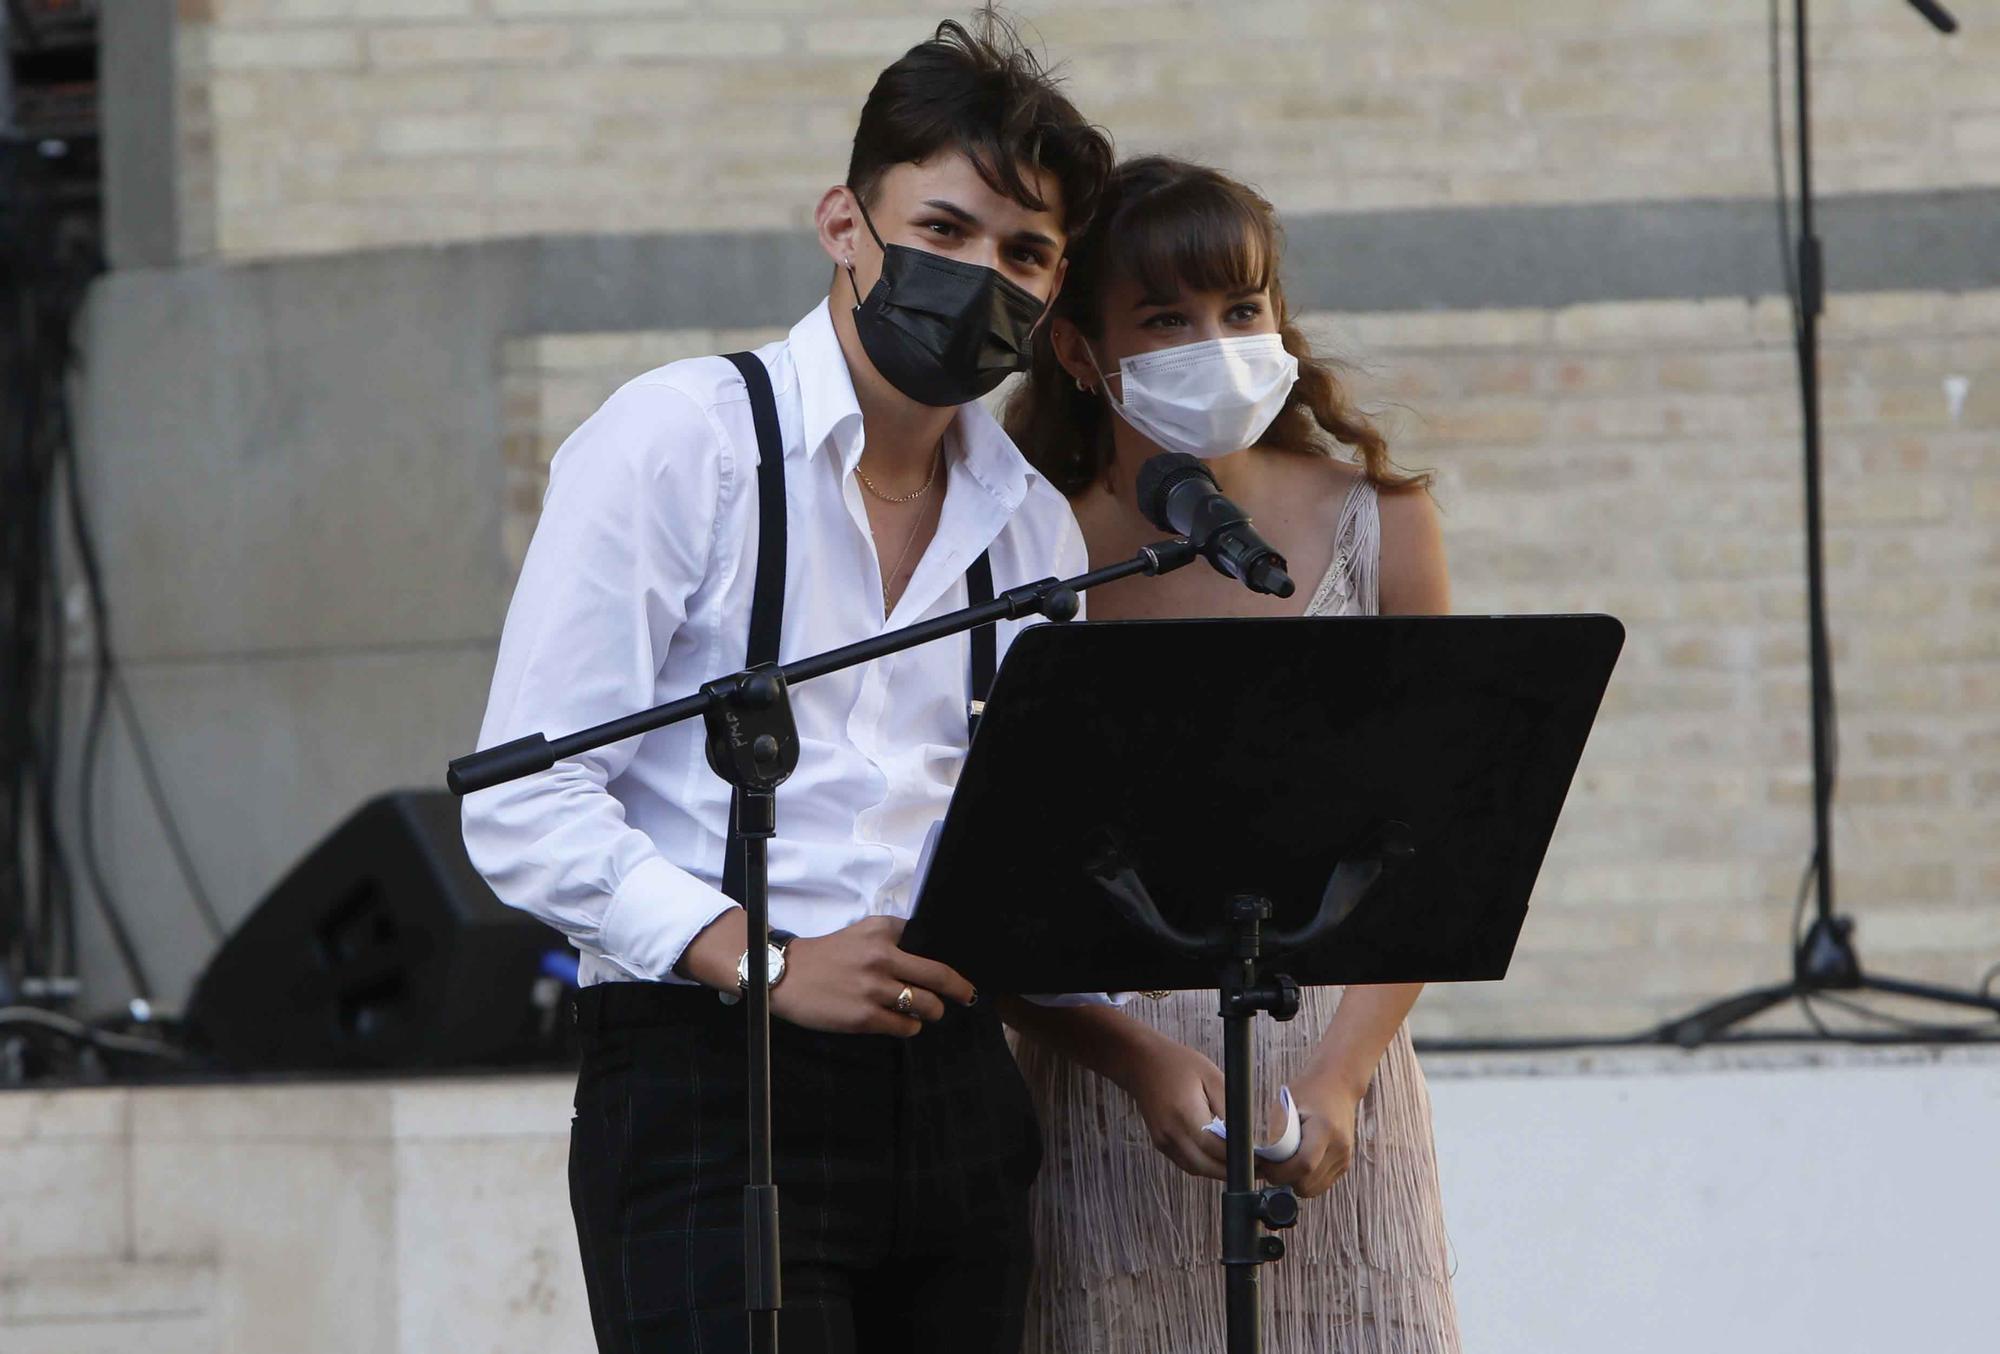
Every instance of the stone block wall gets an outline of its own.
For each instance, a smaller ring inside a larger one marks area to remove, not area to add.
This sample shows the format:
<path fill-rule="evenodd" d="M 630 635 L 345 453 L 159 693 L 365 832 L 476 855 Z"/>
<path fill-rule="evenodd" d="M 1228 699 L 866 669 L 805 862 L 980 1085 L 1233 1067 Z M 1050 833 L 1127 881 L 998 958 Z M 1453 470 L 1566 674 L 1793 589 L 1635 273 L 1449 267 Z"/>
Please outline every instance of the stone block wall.
<path fill-rule="evenodd" d="M 887 0 L 180 0 L 179 77 L 186 256 L 240 259 L 550 232 L 780 229 L 802 227 L 819 192 L 843 174 L 856 111 L 881 66 L 966 6 Z M 1168 150 L 1228 165 L 1290 211 L 1763 196 L 1773 187 L 1765 7 L 1687 0 L 1362 2 L 1158 0 L 1025 1 L 1012 10 L 1068 70 L 1073 97 L 1129 151 Z M 1975 22 L 1947 41 L 1901 4 L 1839 0 L 1813 6 L 1817 149 L 1825 192 L 2000 184 L 2000 28 Z"/>

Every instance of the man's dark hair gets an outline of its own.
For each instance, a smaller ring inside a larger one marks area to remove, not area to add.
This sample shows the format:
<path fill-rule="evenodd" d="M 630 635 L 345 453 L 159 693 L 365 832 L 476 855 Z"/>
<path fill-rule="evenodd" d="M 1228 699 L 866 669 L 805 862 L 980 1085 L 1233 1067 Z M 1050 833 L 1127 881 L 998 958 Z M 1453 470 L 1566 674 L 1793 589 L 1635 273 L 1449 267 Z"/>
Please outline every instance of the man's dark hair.
<path fill-rule="evenodd" d="M 956 21 L 941 22 L 931 39 L 917 45 L 879 75 L 862 109 L 845 182 L 866 204 L 873 201 L 883 175 L 897 164 L 922 161 L 941 151 L 962 151 L 993 190 L 1037 211 L 1049 207 L 1033 190 L 1023 168 L 1046 170 L 1061 188 L 1064 232 L 1074 237 L 1090 219 L 1116 159 L 1107 135 L 1086 121 L 1010 25 L 989 9 L 980 13 L 977 35 Z"/>

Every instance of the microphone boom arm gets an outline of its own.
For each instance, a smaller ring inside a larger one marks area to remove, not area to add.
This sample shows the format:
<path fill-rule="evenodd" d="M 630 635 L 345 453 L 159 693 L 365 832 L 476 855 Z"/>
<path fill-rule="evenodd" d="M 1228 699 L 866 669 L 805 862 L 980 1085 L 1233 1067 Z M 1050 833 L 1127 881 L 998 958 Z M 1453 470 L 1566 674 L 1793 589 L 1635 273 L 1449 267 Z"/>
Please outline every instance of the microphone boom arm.
<path fill-rule="evenodd" d="M 1068 621 L 1076 615 L 1078 593 L 1134 574 L 1161 575 L 1185 566 L 1200 556 L 1187 538 L 1175 538 L 1145 546 L 1129 559 L 1065 580 L 1050 578 L 1011 589 L 992 600 L 773 669 L 786 687 L 990 623 L 1040 614 L 1052 621 Z M 706 714 L 721 700 L 718 684 L 710 682 L 694 694 L 551 740 L 538 732 L 452 760 L 446 778 L 449 789 L 460 796 L 546 770 L 562 759 Z M 749 674 L 741 672 L 724 682 L 738 681 Z"/>

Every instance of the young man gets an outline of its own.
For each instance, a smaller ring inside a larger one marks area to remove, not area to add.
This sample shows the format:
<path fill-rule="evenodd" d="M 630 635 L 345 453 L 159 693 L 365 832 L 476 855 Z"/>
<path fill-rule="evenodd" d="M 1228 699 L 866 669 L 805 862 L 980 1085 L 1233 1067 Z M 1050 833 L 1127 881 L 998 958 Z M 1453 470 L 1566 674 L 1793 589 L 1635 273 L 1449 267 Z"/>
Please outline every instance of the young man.
<path fill-rule="evenodd" d="M 965 635 L 801 685 L 791 693 L 803 751 L 779 798 L 779 835 L 770 847 L 775 1155 L 783 1253 L 782 1346 L 788 1353 L 1017 1350 L 1029 1253 L 1024 1208 L 1041 1152 L 1031 1107 L 993 1011 L 956 972 L 896 947 L 924 834 L 944 810 L 966 748 L 971 641 Z M 1083 541 L 1067 507 L 975 401 L 1018 366 L 1062 279 L 1064 241 L 1086 221 L 1112 163 L 1111 149 L 1009 37 L 975 37 L 950 22 L 882 73 L 863 108 L 847 180 L 819 201 L 816 231 L 834 266 L 829 298 L 756 358 L 776 397 L 787 543 L 778 652 L 788 661 L 967 604 L 971 578 L 1004 589 L 1086 567 Z M 581 1064 L 570 1163 L 571 1190 L 597 1341 L 603 1351 L 734 1350 L 746 1346 L 741 1225 L 746 1169 L 744 1016 L 734 1001 L 747 960 L 744 913 L 722 889 L 730 791 L 706 766 L 698 720 L 608 747 L 465 800 L 465 837 L 473 860 L 501 897 L 561 928 L 581 951 Z M 678 696 L 746 664 L 759 560 L 760 459 L 747 377 L 722 357 L 662 367 L 624 386 L 563 445 L 507 620 L 480 744 L 583 727 Z"/>

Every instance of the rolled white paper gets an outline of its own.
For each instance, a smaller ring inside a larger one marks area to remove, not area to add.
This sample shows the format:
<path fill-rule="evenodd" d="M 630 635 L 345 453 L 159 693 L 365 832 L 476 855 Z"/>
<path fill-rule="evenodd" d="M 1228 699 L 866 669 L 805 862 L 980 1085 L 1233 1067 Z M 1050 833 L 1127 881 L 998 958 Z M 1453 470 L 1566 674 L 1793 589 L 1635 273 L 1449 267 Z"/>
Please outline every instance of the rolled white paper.
<path fill-rule="evenodd" d="M 1254 1147 L 1254 1154 L 1258 1159 L 1275 1162 L 1287 1160 L 1297 1153 L 1301 1140 L 1300 1116 L 1288 1086 L 1280 1086 L 1280 1101 L 1286 1113 L 1285 1126 L 1278 1139 L 1271 1143 Z M 1211 1120 L 1205 1127 L 1206 1131 L 1226 1140 L 1227 1130 L 1225 1122 L 1219 1117 Z"/>

